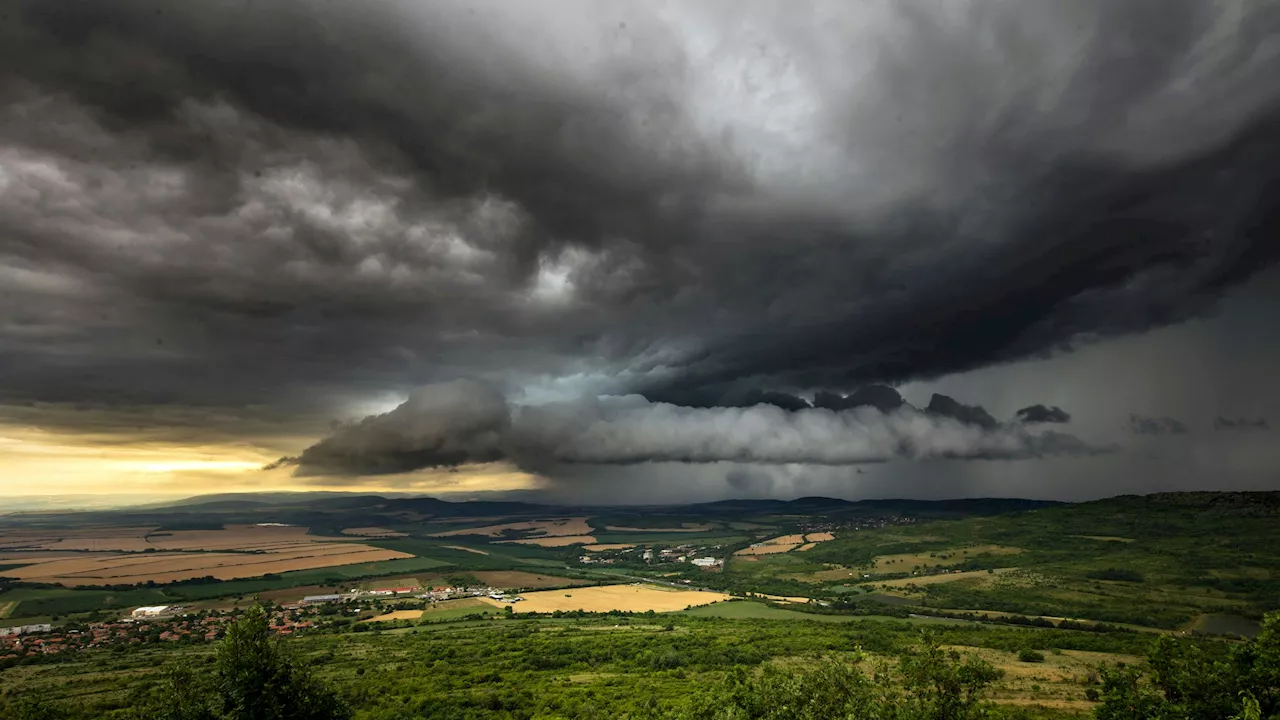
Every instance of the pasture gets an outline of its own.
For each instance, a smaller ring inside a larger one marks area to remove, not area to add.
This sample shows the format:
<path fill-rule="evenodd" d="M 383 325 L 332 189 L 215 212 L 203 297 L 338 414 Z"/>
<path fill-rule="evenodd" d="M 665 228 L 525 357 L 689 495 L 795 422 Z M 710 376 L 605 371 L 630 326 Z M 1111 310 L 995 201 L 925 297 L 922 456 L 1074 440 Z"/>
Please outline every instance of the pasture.
<path fill-rule="evenodd" d="M 343 528 L 339 534 L 362 537 L 383 538 L 407 537 L 407 533 L 387 529 L 380 527 L 361 527 L 357 528 Z"/>
<path fill-rule="evenodd" d="M 902 588 L 912 586 L 924 586 L 966 580 L 979 579 L 984 581 L 993 575 L 997 575 L 1018 569 L 1010 567 L 1006 568 L 997 568 L 990 571 L 978 570 L 980 571 L 952 572 L 882 581 L 872 583 L 878 588 Z"/>
<path fill-rule="evenodd" d="M 486 556 L 490 554 L 488 551 L 457 545 L 443 545 L 444 548 L 462 551 L 480 555 L 484 555 Z"/>
<path fill-rule="evenodd" d="M 696 606 L 730 600 L 731 596 L 723 593 L 677 589 L 645 584 L 627 584 L 577 588 L 526 593 L 522 595 L 523 600 L 513 605 L 513 611 L 519 613 L 567 611 L 608 612 L 613 610 L 633 612 L 673 612 Z M 505 605 L 496 601 L 491 601 L 496 607 Z"/>
<path fill-rule="evenodd" d="M 587 517 L 576 517 L 527 521 L 490 525 L 431 533 L 429 537 L 451 537 L 473 535 L 496 538 L 500 538 L 510 533 L 525 533 L 532 537 L 575 536 L 585 536 L 591 534 L 593 529 L 587 522 Z"/>
<path fill-rule="evenodd" d="M 878 573 L 912 572 L 931 567 L 948 567 L 965 563 L 980 556 L 995 556 L 1014 555 L 1024 552 L 1021 548 L 996 545 L 978 545 L 980 546 L 949 548 L 929 551 L 921 551 L 877 556 L 871 563 L 871 571 Z"/>
<path fill-rule="evenodd" d="M 516 544 L 533 545 L 541 547 L 564 547 L 577 544 L 592 544 L 596 543 L 596 538 L 588 535 L 586 536 L 565 536 L 543 537 L 510 541 L 502 541 L 505 543 Z"/>

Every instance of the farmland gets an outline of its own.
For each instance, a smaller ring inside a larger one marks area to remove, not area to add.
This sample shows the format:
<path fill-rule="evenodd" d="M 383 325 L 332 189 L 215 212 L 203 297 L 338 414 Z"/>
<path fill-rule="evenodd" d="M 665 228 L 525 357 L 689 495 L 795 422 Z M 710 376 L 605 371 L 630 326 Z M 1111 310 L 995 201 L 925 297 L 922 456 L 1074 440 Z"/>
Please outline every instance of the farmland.
<path fill-rule="evenodd" d="M 154 528 L 91 528 L 69 531 L 32 531 L 7 534 L 5 542 L 10 548 L 23 547 L 31 549 L 30 563 L 3 571 L 6 576 L 17 580 L 71 586 L 158 584 L 209 577 L 219 580 L 234 580 L 296 571 L 410 558 L 409 554 L 331 538 L 308 535 L 306 527 L 243 525 L 230 525 L 218 530 L 160 531 Z M 10 551 L 10 562 L 27 559 L 22 552 Z M 65 552 L 74 549 L 83 551 L 76 553 Z"/>
<path fill-rule="evenodd" d="M 570 518 L 538 520 L 490 525 L 432 533 L 430 537 L 451 537 L 473 535 L 499 538 L 511 533 L 527 534 L 531 536 L 547 537 L 560 536 L 585 536 L 592 532 L 592 527 L 586 523 L 587 517 L 574 517 Z"/>
<path fill-rule="evenodd" d="M 10 624 L 37 617 L 72 616 L 147 604 L 218 603 L 259 593 L 285 601 L 302 596 L 290 588 L 339 589 L 369 584 L 370 579 L 404 577 L 443 584 L 464 576 L 514 590 L 652 580 L 741 597 L 750 594 L 815 600 L 805 613 L 821 608 L 874 616 L 884 604 L 997 616 L 1064 617 L 1152 628 L 1211 631 L 1234 627 L 1230 617 L 1255 622 L 1280 589 L 1274 548 L 1280 540 L 1266 496 L 1225 495 L 1214 501 L 1217 515 L 1203 517 L 1200 497 L 1164 496 L 1051 506 L 1017 501 L 976 501 L 867 505 L 818 500 L 737 507 L 591 511 L 526 505 L 363 498 L 319 512 L 306 505 L 190 512 L 181 509 L 0 518 L 0 575 L 21 584 L 0 591 Z M 1208 523 L 1207 542 L 1183 544 L 1183 527 Z M 694 557 L 718 558 L 723 563 L 705 571 L 688 563 Z"/>
<path fill-rule="evenodd" d="M 729 600 L 730 596 L 722 593 L 678 590 L 652 585 L 629 584 L 591 587 L 529 593 L 522 594 L 523 601 L 514 605 L 513 610 L 518 613 L 567 611 L 606 612 L 612 611 L 635 612 L 672 612 L 690 607 Z"/>
<path fill-rule="evenodd" d="M 379 601 L 289 642 L 326 677 L 359 689 L 359 718 L 398 718 L 406 701 L 417 715 L 445 716 L 458 703 L 490 703 L 497 692 L 509 706 L 564 717 L 617 716 L 641 692 L 675 708 L 694 686 L 718 686 L 731 669 L 807 668 L 861 645 L 871 662 L 895 663 L 897 651 L 918 645 L 924 632 L 965 657 L 980 659 L 1005 673 L 988 692 L 995 701 L 1045 719 L 1079 716 L 1094 707 L 1084 694 L 1095 662 L 1137 662 L 1152 637 L 1258 633 L 1260 616 L 1280 598 L 1280 511 L 1269 496 L 1224 494 L 1211 497 L 1157 496 L 1072 505 L 1013 505 L 1008 501 L 868 506 L 817 501 L 714 508 L 625 511 L 458 504 L 382 500 L 319 512 L 309 507 L 190 512 L 158 511 L 0 518 L 0 576 L 44 568 L 45 577 L 72 577 L 69 563 L 103 562 L 95 574 L 125 579 L 176 571 L 178 561 L 247 564 L 311 558 L 328 562 L 356 552 L 388 553 L 391 559 L 278 572 L 235 579 L 177 583 L 41 584 L 18 579 L 0 581 L 0 625 L 85 623 L 118 616 L 139 605 L 180 604 L 199 612 L 242 609 L 256 596 L 275 604 L 343 590 L 471 584 L 518 592 L 525 599 L 508 605 L 479 597 L 433 603 L 410 597 Z M 122 658 L 96 651 L 0 671 L 0 683 L 69 698 L 58 685 L 74 677 L 76 701 L 115 707 L 168 657 L 202 657 L 204 645 L 157 647 L 145 644 Z M 558 547 L 517 541 L 573 542 L 590 536 L 599 542 Z M 449 658 L 424 675 L 416 658 Z M 687 560 L 710 556 L 724 564 L 703 570 Z M 1032 664 L 1018 658 L 1030 647 L 1044 658 Z M 735 553 L 777 547 L 786 552 Z"/>

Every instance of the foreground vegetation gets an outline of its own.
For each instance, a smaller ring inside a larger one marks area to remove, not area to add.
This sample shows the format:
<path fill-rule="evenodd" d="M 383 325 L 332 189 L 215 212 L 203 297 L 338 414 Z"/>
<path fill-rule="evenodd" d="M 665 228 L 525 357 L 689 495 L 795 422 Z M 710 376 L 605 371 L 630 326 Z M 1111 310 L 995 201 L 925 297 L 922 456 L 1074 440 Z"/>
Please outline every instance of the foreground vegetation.
<path fill-rule="evenodd" d="M 0 717 L 9 720 L 108 718 L 182 720 L 318 718 L 378 720 L 405 718 L 631 718 L 687 720 L 874 718 L 920 719 L 1097 717 L 1102 720 L 1270 718 L 1280 711 L 1280 616 L 1272 616 L 1257 639 L 1241 643 L 1113 633 L 863 620 L 837 623 L 652 614 L 521 618 L 461 619 L 362 632 L 353 628 L 278 641 L 270 636 L 264 612 L 249 610 L 217 645 L 145 646 L 131 652 L 92 651 L 65 657 L 61 662 L 17 666 L 0 673 Z"/>

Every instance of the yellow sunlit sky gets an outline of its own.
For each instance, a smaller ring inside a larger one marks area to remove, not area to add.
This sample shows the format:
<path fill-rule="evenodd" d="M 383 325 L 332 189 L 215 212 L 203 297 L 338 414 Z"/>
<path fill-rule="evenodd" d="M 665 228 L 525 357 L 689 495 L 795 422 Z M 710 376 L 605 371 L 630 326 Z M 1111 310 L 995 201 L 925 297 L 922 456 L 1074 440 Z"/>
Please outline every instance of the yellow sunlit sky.
<path fill-rule="evenodd" d="M 292 466 L 263 471 L 263 466 L 309 443 L 304 437 L 275 448 L 241 443 L 201 445 L 151 441 L 130 442 L 124 438 L 105 438 L 24 428 L 0 427 L 0 497 L 26 496 L 111 494 L 167 497 L 232 492 L 320 490 L 374 492 L 385 491 L 441 494 L 532 489 L 540 486 L 542 479 L 500 464 L 465 467 L 455 472 L 431 470 L 372 478 L 295 478 Z"/>

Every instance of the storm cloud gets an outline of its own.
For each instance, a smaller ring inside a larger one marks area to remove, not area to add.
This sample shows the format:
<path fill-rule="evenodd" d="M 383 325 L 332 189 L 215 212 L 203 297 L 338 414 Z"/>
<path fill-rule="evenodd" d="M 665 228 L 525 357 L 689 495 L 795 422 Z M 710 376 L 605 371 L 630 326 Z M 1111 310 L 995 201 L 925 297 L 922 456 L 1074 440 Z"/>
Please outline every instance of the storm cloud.
<path fill-rule="evenodd" d="M 1017 411 L 1016 417 L 1020 422 L 1028 424 L 1045 423 L 1070 423 L 1071 415 L 1057 406 L 1050 407 L 1040 404 L 1023 408 Z"/>
<path fill-rule="evenodd" d="M 1214 419 L 1214 430 L 1240 431 L 1263 430 L 1269 430 L 1270 426 L 1268 422 L 1265 418 L 1230 418 L 1219 416 Z"/>
<path fill-rule="evenodd" d="M 494 390 L 479 383 L 462 381 L 420 389 L 394 410 L 347 425 L 305 451 L 296 459 L 299 475 L 372 475 L 435 467 L 510 460 L 523 469 L 552 473 L 558 464 L 624 465 L 646 463 L 855 465 L 901 459 L 1013 459 L 1108 452 L 1069 435 L 1052 432 L 1033 433 L 1017 425 L 991 425 L 905 406 L 887 414 L 869 406 L 839 412 L 822 409 L 786 410 L 765 402 L 751 407 L 694 408 L 650 402 L 639 396 L 587 397 L 572 401 L 512 407 Z"/>
<path fill-rule="evenodd" d="M 1265 0 L 1084 0 L 1056 5 L 968 0 L 813 2 L 796 9 L 769 2 L 515 2 L 511 0 L 256 0 L 252 2 L 11 0 L 0 23 L 0 405 L 86 405 L 132 417 L 151 407 L 204 408 L 210 416 L 290 416 L 289 427 L 358 416 L 296 456 L 299 472 L 375 475 L 504 459 L 530 467 L 580 463 L 855 463 L 904 458 L 1007 458 L 1090 452 L 1097 444 L 1030 426 L 1070 420 L 1057 406 L 1027 406 L 1011 421 L 939 394 L 918 411 L 898 391 L 907 384 L 1063 355 L 1213 314 L 1221 299 L 1280 260 L 1280 50 L 1280 6 Z M 1133 433 L 1175 433 L 1163 418 L 1134 418 Z M 74 429 L 83 418 L 60 410 L 40 422 Z"/>
<path fill-rule="evenodd" d="M 1277 56 L 1267 44 L 1277 11 L 1270 2 L 1081 2 L 1058 8 L 989 2 L 816 4 L 803 13 L 780 13 L 773 4 L 611 5 L 565 2 L 548 11 L 508 2 L 170 3 L 17 1 L 4 24 L 3 251 L 9 324 L 33 329 L 4 336 L 5 394 L 279 398 L 353 377 L 374 388 L 403 388 L 477 369 L 512 378 L 586 370 L 611 391 L 639 392 L 655 402 L 746 387 L 842 390 L 873 382 L 918 379 L 1055 351 L 1095 338 L 1141 331 L 1203 311 L 1220 293 L 1276 260 Z"/>
<path fill-rule="evenodd" d="M 1141 435 L 1188 435 L 1189 430 L 1185 423 L 1175 418 L 1169 417 L 1149 417 L 1133 414 L 1130 418 L 1129 428 L 1133 433 Z"/>

